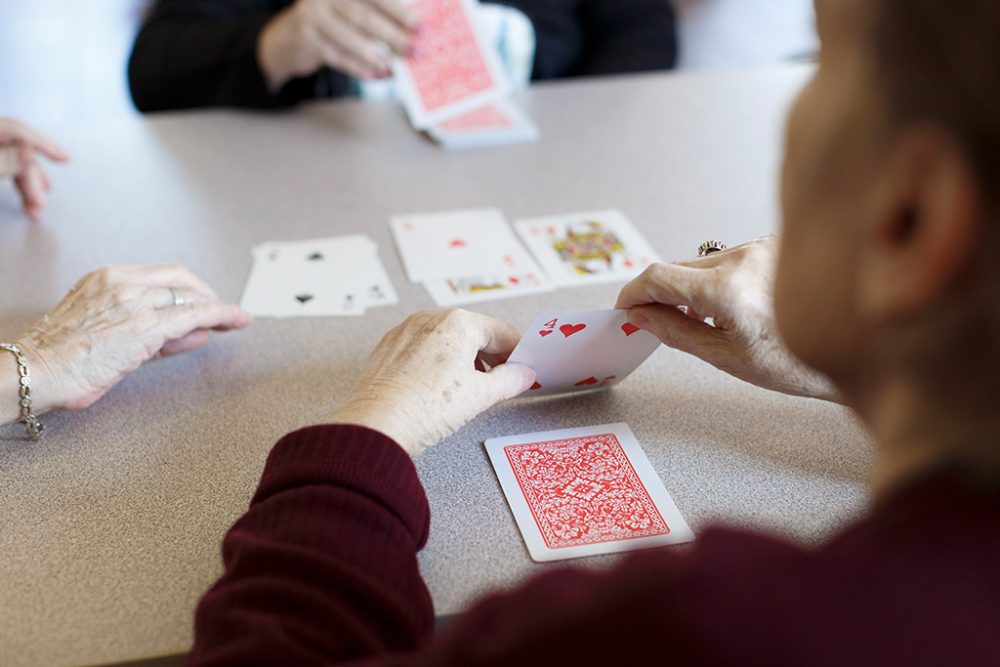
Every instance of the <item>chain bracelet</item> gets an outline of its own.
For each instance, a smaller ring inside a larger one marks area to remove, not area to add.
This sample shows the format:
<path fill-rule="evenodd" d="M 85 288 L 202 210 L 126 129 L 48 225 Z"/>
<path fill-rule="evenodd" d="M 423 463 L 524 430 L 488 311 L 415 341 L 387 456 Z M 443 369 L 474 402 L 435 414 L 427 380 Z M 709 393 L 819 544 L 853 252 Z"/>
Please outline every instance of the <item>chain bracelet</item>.
<path fill-rule="evenodd" d="M 19 397 L 20 417 L 18 421 L 25 424 L 28 435 L 33 440 L 38 441 L 44 434 L 44 424 L 35 417 L 32 407 L 31 386 L 30 373 L 26 359 L 19 347 L 13 344 L 5 343 L 0 343 L 0 349 L 5 350 L 13 354 L 17 362 L 19 378 Z"/>

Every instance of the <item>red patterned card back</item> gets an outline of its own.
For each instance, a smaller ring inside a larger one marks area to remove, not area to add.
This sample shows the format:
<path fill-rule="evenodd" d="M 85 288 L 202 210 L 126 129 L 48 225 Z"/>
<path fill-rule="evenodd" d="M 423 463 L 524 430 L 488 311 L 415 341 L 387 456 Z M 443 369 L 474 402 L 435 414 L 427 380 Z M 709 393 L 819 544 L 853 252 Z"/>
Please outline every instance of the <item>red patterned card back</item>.
<path fill-rule="evenodd" d="M 415 45 L 417 57 L 407 59 L 415 88 L 427 112 L 431 113 L 477 94 L 490 91 L 496 84 L 486 61 L 481 52 L 471 23 L 459 0 L 418 0 L 410 6 L 424 25 L 425 30 Z"/>
<path fill-rule="evenodd" d="M 440 130 L 453 133 L 457 132 L 502 129 L 510 128 L 513 123 L 512 119 L 497 106 L 491 104 L 473 110 L 442 122 L 438 126 Z"/>
<path fill-rule="evenodd" d="M 576 438 L 505 446 L 504 451 L 545 543 L 551 549 L 669 534 L 670 529 L 652 500 L 614 433 Z"/>

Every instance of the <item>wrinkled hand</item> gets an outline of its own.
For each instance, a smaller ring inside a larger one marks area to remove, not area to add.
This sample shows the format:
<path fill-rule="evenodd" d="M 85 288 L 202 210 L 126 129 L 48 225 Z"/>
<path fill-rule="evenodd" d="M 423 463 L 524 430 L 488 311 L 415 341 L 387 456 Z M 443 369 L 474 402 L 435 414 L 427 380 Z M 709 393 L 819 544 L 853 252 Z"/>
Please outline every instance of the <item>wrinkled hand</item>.
<path fill-rule="evenodd" d="M 692 354 L 734 376 L 761 387 L 793 395 L 837 400 L 834 389 L 827 379 L 805 367 L 786 350 L 775 329 L 773 314 L 773 284 L 778 248 L 778 237 L 770 236 L 726 251 L 688 262 L 653 265 L 621 290 L 616 308 L 629 309 L 629 322 L 654 334 L 667 346 Z M 706 323 L 705 318 L 712 318 L 713 324 Z"/>
<path fill-rule="evenodd" d="M 56 162 L 64 162 L 68 160 L 67 154 L 52 141 L 37 131 L 14 119 L 0 117 L 0 178 L 12 177 L 20 194 L 24 211 L 34 220 L 38 219 L 46 202 L 46 196 L 52 187 L 47 175 L 38 161 L 38 156 L 42 155 Z"/>
<path fill-rule="evenodd" d="M 257 49 L 258 61 L 271 90 L 276 93 L 290 78 L 310 75 L 324 65 L 359 79 L 369 79 L 388 75 L 391 53 L 402 55 L 409 49 L 412 35 L 418 24 L 412 11 L 399 0 L 297 0 L 293 5 L 276 15 L 265 27 L 260 36 Z"/>
<path fill-rule="evenodd" d="M 490 317 L 462 310 L 418 312 L 384 336 L 370 356 L 367 367 L 356 387 L 330 418 L 330 422 L 359 424 L 379 431 L 392 438 L 412 456 L 416 456 L 429 446 L 453 433 L 477 415 L 497 403 L 520 394 L 531 386 L 535 379 L 534 372 L 525 365 L 504 363 L 520 338 L 520 332 L 510 325 Z"/>
<path fill-rule="evenodd" d="M 150 359 L 194 350 L 207 342 L 211 330 L 221 331 L 244 328 L 252 318 L 237 306 L 221 302 L 212 290 L 182 265 L 106 266 L 84 276 L 59 304 L 17 341 L 31 364 L 34 410 L 40 414 L 52 409 L 77 410 L 89 407 L 131 372 Z M 185 302 L 174 306 L 174 293 Z"/>

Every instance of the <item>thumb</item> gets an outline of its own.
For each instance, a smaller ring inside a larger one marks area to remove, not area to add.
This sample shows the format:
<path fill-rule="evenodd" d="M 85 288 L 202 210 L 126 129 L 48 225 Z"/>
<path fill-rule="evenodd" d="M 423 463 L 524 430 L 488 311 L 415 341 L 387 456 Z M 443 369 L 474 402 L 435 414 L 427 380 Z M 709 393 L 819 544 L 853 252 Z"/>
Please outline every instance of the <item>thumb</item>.
<path fill-rule="evenodd" d="M 506 363 L 495 367 L 488 372 L 483 374 L 486 395 L 491 405 L 515 397 L 530 388 L 535 381 L 536 376 L 534 371 L 526 365 L 518 363 Z"/>

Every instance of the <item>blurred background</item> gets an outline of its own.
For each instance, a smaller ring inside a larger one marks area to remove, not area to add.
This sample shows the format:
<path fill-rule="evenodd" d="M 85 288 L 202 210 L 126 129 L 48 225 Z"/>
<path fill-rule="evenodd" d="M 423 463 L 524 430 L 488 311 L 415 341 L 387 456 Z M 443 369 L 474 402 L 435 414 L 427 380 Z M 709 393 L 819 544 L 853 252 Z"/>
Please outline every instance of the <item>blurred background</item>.
<path fill-rule="evenodd" d="M 125 67 L 132 40 L 150 0 L 0 0 L 0 115 L 20 117 L 41 128 L 72 122 L 98 120 L 136 113 L 130 101 L 125 76 Z M 812 0 L 673 0 L 681 20 L 681 51 L 679 70 L 702 70 L 758 67 L 809 54 L 816 49 Z"/>

